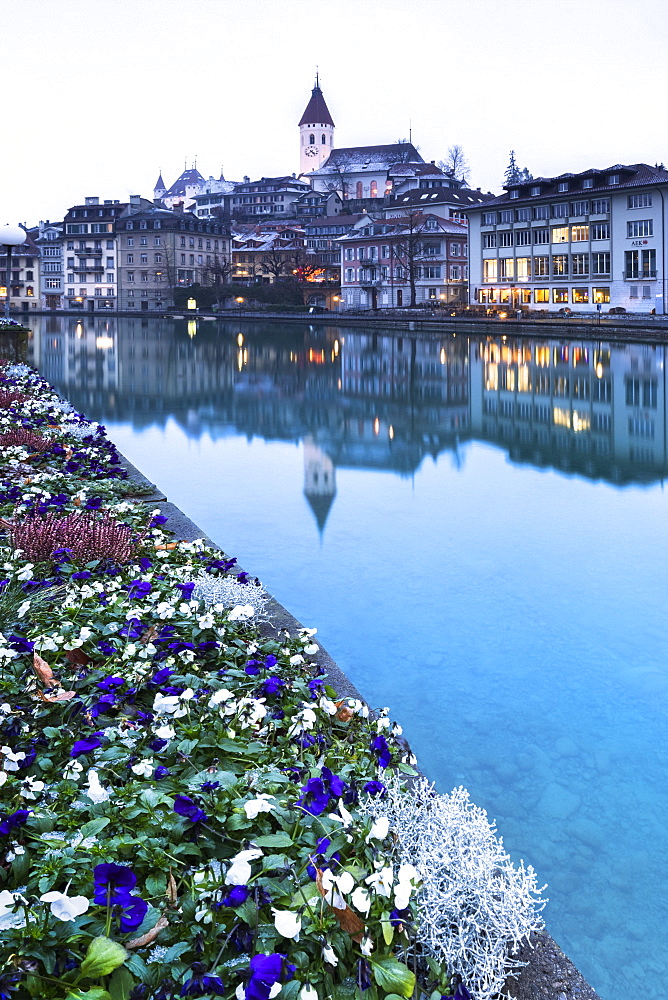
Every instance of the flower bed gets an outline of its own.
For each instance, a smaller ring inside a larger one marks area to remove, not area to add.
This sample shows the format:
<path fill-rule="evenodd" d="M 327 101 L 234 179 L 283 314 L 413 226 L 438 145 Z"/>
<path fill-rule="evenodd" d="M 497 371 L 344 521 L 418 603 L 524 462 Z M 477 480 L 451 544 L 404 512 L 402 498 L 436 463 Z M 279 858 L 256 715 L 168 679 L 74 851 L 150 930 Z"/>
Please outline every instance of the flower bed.
<path fill-rule="evenodd" d="M 221 996 L 243 1000 L 410 997 L 490 999 L 502 990 L 514 947 L 540 926 L 541 905 L 533 871 L 513 867 L 481 810 L 471 806 L 464 789 L 439 797 L 425 781 L 412 782 L 415 762 L 385 709 L 373 714 L 357 699 L 340 699 L 322 675 L 312 629 L 276 633 L 262 618 L 267 595 L 225 555 L 201 541 L 174 541 L 158 511 L 147 509 L 102 428 L 78 415 L 26 366 L 5 364 L 0 370 L 0 522 L 4 531 L 0 588 L 0 926 L 0 999 L 145 1000 Z"/>

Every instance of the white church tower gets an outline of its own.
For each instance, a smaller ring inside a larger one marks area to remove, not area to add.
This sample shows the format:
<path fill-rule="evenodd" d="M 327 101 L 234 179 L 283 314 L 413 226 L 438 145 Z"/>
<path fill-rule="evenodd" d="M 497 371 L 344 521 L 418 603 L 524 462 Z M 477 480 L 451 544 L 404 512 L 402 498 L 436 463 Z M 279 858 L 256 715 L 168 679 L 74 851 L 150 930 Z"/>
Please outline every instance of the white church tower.
<path fill-rule="evenodd" d="M 329 156 L 333 149 L 334 123 L 328 109 L 319 85 L 318 74 L 309 102 L 299 123 L 300 137 L 300 173 L 306 174 L 320 167 Z"/>

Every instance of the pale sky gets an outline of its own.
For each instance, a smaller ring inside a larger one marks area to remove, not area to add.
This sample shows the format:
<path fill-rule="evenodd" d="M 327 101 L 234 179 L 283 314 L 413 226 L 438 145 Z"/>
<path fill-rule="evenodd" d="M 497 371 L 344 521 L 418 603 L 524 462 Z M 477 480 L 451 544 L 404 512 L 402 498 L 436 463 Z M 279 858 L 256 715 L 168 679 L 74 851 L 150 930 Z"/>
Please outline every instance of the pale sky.
<path fill-rule="evenodd" d="M 125 201 L 130 193 L 150 198 L 160 169 L 168 187 L 194 159 L 203 176 L 218 176 L 222 165 L 229 181 L 292 173 L 299 170 L 298 122 L 308 101 L 317 65 L 323 92 L 336 126 L 336 147 L 385 143 L 411 136 L 426 161 L 444 159 L 449 145 L 460 143 L 470 161 L 472 186 L 499 193 L 512 147 L 518 163 L 538 176 L 622 163 L 668 161 L 665 116 L 668 6 L 664 0 L 325 0 L 25 0 L 0 0 L 3 63 L 0 104 L 3 109 L 1 222 L 61 221 L 66 208 L 90 195 Z"/>

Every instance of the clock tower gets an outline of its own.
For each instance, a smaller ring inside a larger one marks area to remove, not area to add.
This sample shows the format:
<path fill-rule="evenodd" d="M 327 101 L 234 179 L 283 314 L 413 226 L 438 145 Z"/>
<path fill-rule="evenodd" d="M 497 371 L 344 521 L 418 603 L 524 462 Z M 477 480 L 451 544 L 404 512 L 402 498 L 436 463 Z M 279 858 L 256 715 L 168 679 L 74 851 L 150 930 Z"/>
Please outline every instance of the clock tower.
<path fill-rule="evenodd" d="M 328 109 L 319 85 L 318 74 L 314 85 L 312 95 L 299 123 L 300 137 L 300 173 L 305 174 L 317 169 L 327 160 L 333 149 L 334 123 Z"/>

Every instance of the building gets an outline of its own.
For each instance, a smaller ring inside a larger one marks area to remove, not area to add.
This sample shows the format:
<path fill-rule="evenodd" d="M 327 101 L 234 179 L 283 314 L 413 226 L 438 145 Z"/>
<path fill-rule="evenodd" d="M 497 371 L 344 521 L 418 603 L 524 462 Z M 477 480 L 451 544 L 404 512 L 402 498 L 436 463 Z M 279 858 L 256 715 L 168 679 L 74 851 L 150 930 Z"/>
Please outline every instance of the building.
<path fill-rule="evenodd" d="M 10 311 L 15 311 L 23 313 L 38 309 L 40 304 L 39 293 L 39 249 L 32 235 L 27 232 L 24 244 L 11 247 L 11 272 L 8 276 L 7 259 L 6 255 L 0 257 L 0 296 L 4 310 L 9 285 Z"/>
<path fill-rule="evenodd" d="M 225 215 L 225 195 L 229 194 L 235 189 L 235 182 L 224 180 L 222 168 L 220 176 L 217 180 L 211 176 L 204 183 L 198 193 L 193 196 L 194 206 L 191 211 L 199 218 L 219 218 Z"/>
<path fill-rule="evenodd" d="M 395 218 L 404 216 L 417 210 L 434 215 L 444 220 L 456 220 L 467 223 L 467 214 L 472 206 L 485 204 L 494 200 L 495 196 L 490 193 L 483 193 L 479 190 L 472 190 L 461 186 L 457 188 L 437 185 L 426 189 L 421 186 L 394 196 L 383 209 L 384 218 Z"/>
<path fill-rule="evenodd" d="M 232 280 L 236 283 L 246 285 L 258 283 L 270 284 L 282 278 L 292 278 L 299 266 L 305 261 L 304 231 L 301 226 L 272 227 L 266 228 L 260 225 L 232 230 Z"/>
<path fill-rule="evenodd" d="M 40 305 L 42 309 L 58 310 L 63 308 L 63 302 L 65 283 L 63 248 L 63 223 L 52 224 L 47 220 L 40 222 L 31 233 L 40 252 Z"/>
<path fill-rule="evenodd" d="M 340 237 L 341 254 L 341 296 L 344 309 L 392 308 L 428 304 L 436 306 L 465 302 L 468 275 L 467 258 L 467 227 L 464 221 L 442 219 L 437 216 L 416 211 L 392 220 L 362 216 L 346 236 Z"/>
<path fill-rule="evenodd" d="M 666 314 L 666 280 L 665 237 L 667 220 L 668 171 L 662 167 L 639 163 L 566 174 L 506 185 L 504 194 L 485 204 L 469 206 L 470 301 L 494 310 L 515 309 L 581 312 L 612 309 L 637 313 Z"/>
<path fill-rule="evenodd" d="M 164 208 L 171 209 L 178 205 L 185 209 L 193 207 L 195 197 L 203 188 L 206 183 L 205 179 L 194 164 L 190 169 L 186 168 L 173 184 L 167 189 L 162 178 L 161 171 L 153 193 L 155 201 L 159 201 Z"/>
<path fill-rule="evenodd" d="M 307 174 L 319 168 L 329 157 L 333 149 L 334 123 L 326 104 L 316 74 L 316 81 L 309 101 L 299 123 L 300 141 L 300 174 Z"/>
<path fill-rule="evenodd" d="M 263 177 L 256 181 L 251 182 L 249 177 L 245 177 L 243 182 L 235 185 L 233 193 L 224 195 L 226 212 L 231 219 L 238 221 L 247 221 L 259 218 L 276 218 L 289 219 L 295 215 L 295 203 L 311 190 L 310 184 L 298 179 L 293 175 L 277 177 Z"/>
<path fill-rule="evenodd" d="M 78 311 L 86 309 L 91 312 L 116 310 L 117 306 L 117 273 L 116 222 L 127 205 L 118 201 L 105 200 L 102 204 L 97 196 L 86 197 L 84 203 L 70 208 L 64 217 L 62 241 L 64 245 L 65 285 L 64 307 L 69 310 Z"/>
<path fill-rule="evenodd" d="M 118 247 L 118 285 L 119 309 L 126 311 L 161 311 L 174 304 L 174 289 L 196 284 L 205 285 L 228 281 L 231 267 L 231 252 L 229 230 L 220 221 L 199 219 L 191 213 L 167 211 L 138 196 L 133 196 L 117 221 Z"/>

